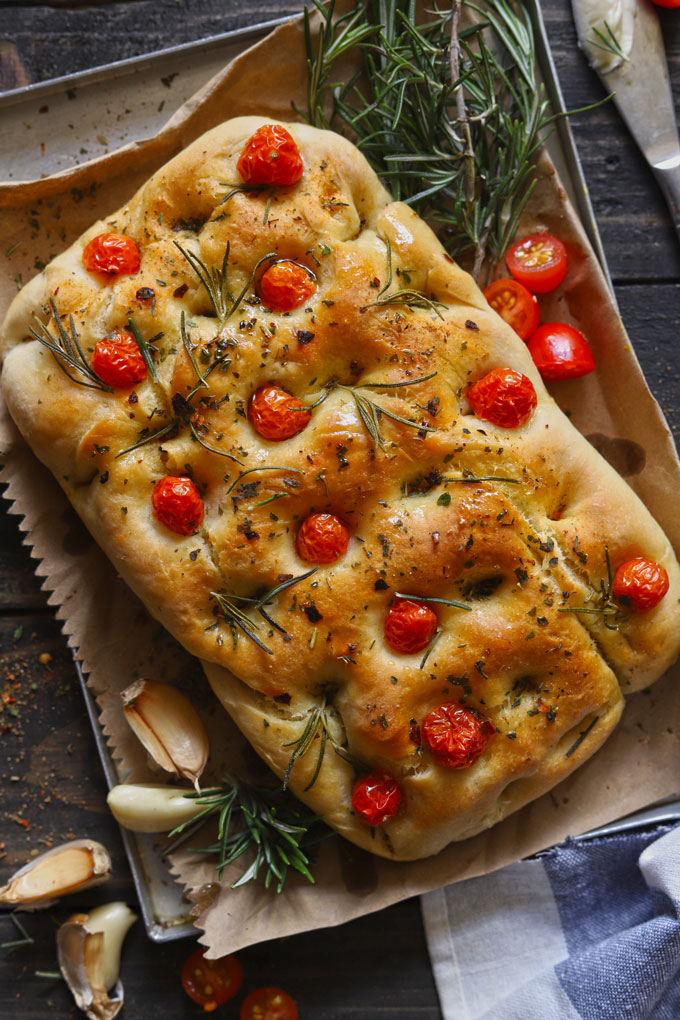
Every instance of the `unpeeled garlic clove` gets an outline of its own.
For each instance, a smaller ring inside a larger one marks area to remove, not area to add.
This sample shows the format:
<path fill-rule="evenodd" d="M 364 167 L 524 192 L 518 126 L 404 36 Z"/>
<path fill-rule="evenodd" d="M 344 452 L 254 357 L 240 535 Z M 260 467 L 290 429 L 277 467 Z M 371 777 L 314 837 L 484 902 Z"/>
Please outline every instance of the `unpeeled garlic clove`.
<path fill-rule="evenodd" d="M 168 832 L 180 825 L 192 820 L 206 807 L 195 798 L 184 796 L 194 791 L 160 784 L 123 784 L 112 788 L 107 798 L 107 803 L 112 813 L 121 826 L 134 832 L 153 833 Z"/>
<path fill-rule="evenodd" d="M 205 767 L 209 751 L 208 738 L 202 722 L 193 706 L 184 694 L 170 685 L 150 680 L 138 680 L 129 685 L 121 694 L 126 718 L 136 735 L 149 753 L 162 768 L 189 780 L 198 788 L 198 780 Z"/>
<path fill-rule="evenodd" d="M 5 886 L 0 889 L 0 903 L 19 905 L 41 904 L 46 906 L 56 898 L 108 881 L 111 871 L 111 861 L 107 851 L 99 842 L 83 839 L 59 845 L 32 860 L 13 875 Z"/>
<path fill-rule="evenodd" d="M 122 944 L 127 932 L 136 919 L 136 915 L 123 902 L 115 902 L 96 908 L 87 915 L 81 914 L 75 915 L 59 927 L 57 935 L 57 950 L 60 970 L 73 995 L 77 1005 L 92 1020 L 113 1020 L 122 1007 L 124 998 L 122 985 L 118 978 Z M 113 988 L 115 997 L 110 998 L 108 994 Z"/>

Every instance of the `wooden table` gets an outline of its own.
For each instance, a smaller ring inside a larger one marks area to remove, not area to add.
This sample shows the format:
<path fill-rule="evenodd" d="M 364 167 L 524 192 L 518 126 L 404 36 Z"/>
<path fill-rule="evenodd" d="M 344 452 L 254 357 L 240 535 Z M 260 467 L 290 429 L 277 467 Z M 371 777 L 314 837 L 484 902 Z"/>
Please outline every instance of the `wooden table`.
<path fill-rule="evenodd" d="M 62 981 L 35 976 L 35 971 L 55 971 L 54 927 L 72 910 L 115 897 L 134 903 L 135 897 L 117 827 L 105 807 L 106 789 L 69 652 L 21 542 L 16 517 L 0 518 L 0 647 L 3 700 L 10 696 L 0 717 L 0 876 L 8 875 L 50 836 L 66 839 L 85 832 L 105 843 L 114 856 L 114 880 L 106 887 L 42 914 L 22 915 L 34 943 L 9 955 L 0 949 L 2 1016 L 8 1019 L 69 1015 L 73 1005 Z M 573 119 L 573 126 L 622 314 L 651 387 L 661 404 L 677 440 L 680 430 L 678 327 L 680 316 L 680 248 L 659 190 L 611 104 Z M 297 997 L 304 1020 L 374 1020 L 397 1017 L 407 1020 L 434 1020 L 441 1017 L 422 930 L 418 900 L 411 900 L 341 927 L 264 944 L 239 953 L 249 986 L 278 983 Z M 134 0 L 94 5 L 12 6 L 4 1 L 0 36 L 0 88 L 11 88 L 298 11 L 301 2 L 242 0 Z M 128 937 L 123 968 L 127 1017 L 149 1020 L 201 1015 L 179 988 L 179 971 L 192 946 L 186 941 L 157 946 L 148 942 L 140 923 Z M 577 109 L 603 97 L 601 87 L 577 49 L 568 0 L 544 0 L 542 5 L 567 105 Z M 661 12 L 676 95 L 680 101 L 680 12 Z M 0 915 L 0 943 L 17 937 L 7 915 Z M 219 1015 L 236 1018 L 237 1007 L 227 1004 Z"/>

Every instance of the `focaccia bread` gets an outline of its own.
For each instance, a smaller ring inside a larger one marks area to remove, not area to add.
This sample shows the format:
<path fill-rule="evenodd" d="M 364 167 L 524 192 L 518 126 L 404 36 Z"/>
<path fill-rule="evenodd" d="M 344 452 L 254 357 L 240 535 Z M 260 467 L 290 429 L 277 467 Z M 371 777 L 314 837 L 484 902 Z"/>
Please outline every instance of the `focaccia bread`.
<path fill-rule="evenodd" d="M 214 691 L 260 756 L 342 835 L 376 853 L 399 859 L 421 858 L 490 826 L 562 780 L 601 746 L 621 715 L 624 695 L 656 680 L 678 655 L 680 574 L 669 542 L 635 494 L 570 424 L 546 391 L 523 342 L 490 308 L 471 277 L 450 260 L 430 229 L 405 205 L 393 202 L 357 149 L 337 135 L 292 123 L 267 187 L 240 158 L 266 122 L 242 117 L 212 130 L 157 172 L 123 209 L 95 225 L 18 294 L 2 327 L 3 389 L 11 414 L 37 456 L 50 468 L 91 532 L 145 605 L 189 651 L 202 659 Z M 669 592 L 651 609 L 612 596 L 609 571 L 641 557 L 668 574 Z M 90 255 L 106 232 L 132 239 L 140 258 L 109 274 L 93 270 Z M 506 380 L 487 415 L 473 396 L 492 377 Z M 300 180 L 278 184 L 276 166 L 294 170 L 298 150 Z M 127 354 L 100 345 L 107 336 L 119 343 L 127 330 Z"/>

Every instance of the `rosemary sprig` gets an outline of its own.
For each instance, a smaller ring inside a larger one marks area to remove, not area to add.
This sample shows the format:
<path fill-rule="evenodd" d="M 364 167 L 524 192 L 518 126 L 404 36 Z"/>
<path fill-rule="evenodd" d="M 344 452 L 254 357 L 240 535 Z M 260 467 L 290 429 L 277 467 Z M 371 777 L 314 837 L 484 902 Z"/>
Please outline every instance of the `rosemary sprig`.
<path fill-rule="evenodd" d="M 321 11 L 322 27 L 315 47 L 307 34 L 307 57 L 310 70 L 307 118 L 312 123 L 326 127 L 322 113 L 326 99 L 333 99 L 332 127 L 349 132 L 397 199 L 403 200 L 448 233 L 444 243 L 455 258 L 468 251 L 474 258 L 474 275 L 479 276 L 485 263 L 499 261 L 512 238 L 522 210 L 533 188 L 532 176 L 543 130 L 552 122 L 543 86 L 536 77 L 534 36 L 529 13 L 520 0 L 455 0 L 451 9 L 435 9 L 418 25 L 413 0 L 366 0 L 349 11 L 360 69 L 343 87 L 330 82 L 337 55 L 333 49 L 332 6 Z"/>
<path fill-rule="evenodd" d="M 377 297 L 375 301 L 365 307 L 376 307 L 400 304 L 413 308 L 432 310 L 443 322 L 444 318 L 439 309 L 447 306 L 443 303 L 427 297 L 423 292 L 409 288 L 403 288 L 396 291 L 382 295 Z"/>
<path fill-rule="evenodd" d="M 264 874 L 265 889 L 275 883 L 276 892 L 281 893 L 290 867 L 296 870 L 312 883 L 310 847 L 332 834 L 324 825 L 322 817 L 307 809 L 290 794 L 279 788 L 260 787 L 227 775 L 224 787 L 184 795 L 205 806 L 196 818 L 179 826 L 169 834 L 177 838 L 165 849 L 165 856 L 194 835 L 210 816 L 218 815 L 217 842 L 204 848 L 191 848 L 192 852 L 217 855 L 216 869 L 219 879 L 227 867 L 246 853 L 253 854 L 252 861 L 231 887 L 236 888 Z"/>
<path fill-rule="evenodd" d="M 613 622 L 612 618 L 621 617 L 621 609 L 612 598 L 613 578 L 608 548 L 605 544 L 604 551 L 607 575 L 607 581 L 600 580 L 600 593 L 594 593 L 589 598 L 596 596 L 599 600 L 599 606 L 564 607 L 557 610 L 561 613 L 570 613 L 590 615 L 598 615 L 602 617 L 604 626 L 609 630 L 618 631 L 623 623 L 623 619 Z"/>
<path fill-rule="evenodd" d="M 470 484 L 487 481 L 494 482 L 500 482 L 512 484 L 521 484 L 521 480 L 508 477 L 504 477 L 492 475 L 486 476 L 477 476 L 470 474 L 466 474 L 461 476 L 446 476 L 442 477 L 442 481 L 447 482 L 453 482 Z"/>
<path fill-rule="evenodd" d="M 573 754 L 595 726 L 599 719 L 599 716 L 595 716 L 585 730 L 581 731 L 575 741 L 565 753 L 565 757 L 568 758 Z"/>
<path fill-rule="evenodd" d="M 173 242 L 196 274 L 207 293 L 218 320 L 218 330 L 222 330 L 229 318 L 234 314 L 241 304 L 248 290 L 252 284 L 258 269 L 263 262 L 276 259 L 276 255 L 270 252 L 259 259 L 253 268 L 247 282 L 239 294 L 235 297 L 231 294 L 228 284 L 228 263 L 230 252 L 230 241 L 226 246 L 221 267 L 210 267 L 198 256 L 181 246 L 178 242 Z M 228 342 L 234 345 L 235 341 L 231 338 Z"/>
<path fill-rule="evenodd" d="M 306 473 L 304 470 L 291 467 L 283 466 L 257 466 L 240 473 L 238 477 L 234 480 L 226 491 L 227 496 L 237 484 L 238 485 L 245 476 L 255 472 L 264 471 L 285 471 L 302 474 Z"/>
<path fill-rule="evenodd" d="M 604 27 L 604 31 L 596 27 L 592 27 L 592 33 L 594 37 L 588 40 L 591 45 L 607 52 L 619 60 L 625 62 L 629 59 L 624 52 L 616 36 L 606 19 L 603 23 Z"/>
<path fill-rule="evenodd" d="M 169 434 L 169 433 L 177 428 L 177 420 L 174 419 L 159 429 L 144 436 L 132 445 L 120 451 L 116 454 L 114 459 L 118 459 L 126 454 L 134 451 Z"/>
<path fill-rule="evenodd" d="M 234 650 L 237 650 L 239 630 L 243 633 L 268 654 L 273 654 L 271 650 L 266 647 L 255 632 L 259 628 L 260 624 L 254 621 L 240 608 L 239 603 L 245 604 L 249 608 L 259 613 L 267 622 L 285 635 L 288 634 L 283 627 L 270 618 L 264 607 L 270 604 L 280 593 L 293 585 L 306 579 L 314 574 L 320 568 L 314 567 L 300 575 L 289 578 L 279 583 L 259 599 L 228 593 L 211 592 L 210 596 L 214 599 L 232 633 Z"/>
<path fill-rule="evenodd" d="M 154 363 L 151 357 L 149 346 L 140 333 L 131 316 L 128 319 L 128 325 L 141 352 L 148 369 L 150 375 L 154 383 L 158 383 L 158 379 Z M 150 344 L 163 337 L 163 333 L 159 333 L 151 339 Z"/>
<path fill-rule="evenodd" d="M 54 298 L 50 297 L 49 302 L 57 330 L 57 337 L 53 336 L 42 321 L 34 315 L 35 320 L 41 332 L 29 326 L 30 333 L 36 340 L 49 350 L 61 371 L 73 382 L 79 385 L 113 394 L 114 389 L 103 381 L 88 362 L 80 345 L 74 322 L 73 315 L 69 316 L 70 335 L 65 329 L 55 303 Z M 71 374 L 65 366 L 70 366 L 81 378 Z"/>
<path fill-rule="evenodd" d="M 308 79 L 307 90 L 308 111 L 307 118 L 314 127 L 326 128 L 330 126 L 324 111 L 325 96 L 329 89 L 339 87 L 340 83 L 331 83 L 329 79 L 336 60 L 344 54 L 376 33 L 376 26 L 364 23 L 361 9 L 350 11 L 338 19 L 334 19 L 335 0 L 330 0 L 327 7 L 321 0 L 311 0 L 321 15 L 321 22 L 318 47 L 315 53 L 312 45 L 309 8 L 304 9 L 304 26 L 307 56 Z M 295 107 L 298 113 L 302 112 Z"/>
<path fill-rule="evenodd" d="M 419 595 L 415 595 L 396 592 L 394 597 L 409 600 L 414 600 L 420 602 L 442 604 L 467 611 L 472 611 L 470 606 L 459 602 L 438 597 L 430 597 Z"/>
<path fill-rule="evenodd" d="M 355 757 L 342 745 L 338 743 L 330 727 L 328 717 L 329 709 L 325 699 L 322 704 L 315 706 L 309 713 L 307 721 L 299 738 L 282 746 L 293 748 L 283 780 L 283 790 L 287 788 L 290 775 L 294 763 L 300 758 L 305 755 L 321 730 L 319 747 L 316 764 L 312 777 L 303 792 L 306 792 L 314 786 L 321 769 L 325 753 L 326 745 L 328 741 L 337 755 L 360 771 L 366 771 L 366 765 Z M 331 717 L 334 711 L 331 707 L 330 711 Z"/>

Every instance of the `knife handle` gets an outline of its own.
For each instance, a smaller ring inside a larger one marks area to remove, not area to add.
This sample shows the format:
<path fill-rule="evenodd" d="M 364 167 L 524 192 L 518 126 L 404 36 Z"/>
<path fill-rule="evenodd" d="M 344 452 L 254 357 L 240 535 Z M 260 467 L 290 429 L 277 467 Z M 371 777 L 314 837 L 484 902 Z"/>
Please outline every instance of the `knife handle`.
<path fill-rule="evenodd" d="M 653 167 L 654 172 L 668 203 L 676 231 L 680 238 L 680 154 L 672 159 L 665 161 L 665 165 Z"/>

